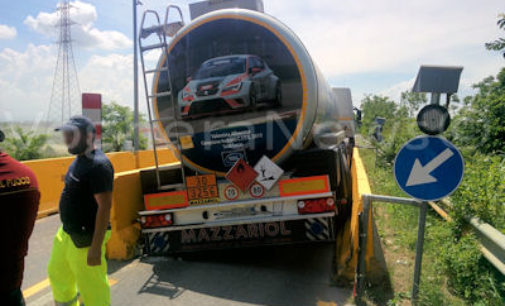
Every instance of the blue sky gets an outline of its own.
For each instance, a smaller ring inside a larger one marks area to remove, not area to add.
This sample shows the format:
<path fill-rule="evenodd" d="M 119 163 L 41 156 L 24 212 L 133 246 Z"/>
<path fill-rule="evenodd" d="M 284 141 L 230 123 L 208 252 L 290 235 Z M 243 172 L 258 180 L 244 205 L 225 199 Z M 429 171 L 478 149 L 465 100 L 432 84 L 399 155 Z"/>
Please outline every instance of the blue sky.
<path fill-rule="evenodd" d="M 351 87 L 355 105 L 368 93 L 382 93 L 398 100 L 400 92 L 410 88 L 420 64 L 463 65 L 464 69 L 460 89 L 460 95 L 472 94 L 471 85 L 486 76 L 496 74 L 505 62 L 500 54 L 485 50 L 484 43 L 505 34 L 496 27 L 497 14 L 505 11 L 505 2 L 498 0 L 475 1 L 471 0 L 411 0 L 407 1 L 385 0 L 380 1 L 322 0 L 307 1 L 301 0 L 264 0 L 265 11 L 286 24 L 298 35 L 332 85 Z M 0 12 L 0 121 L 34 120 L 41 117 L 47 109 L 56 59 L 56 33 L 53 26 L 57 1 L 47 0 L 37 0 L 9 1 L 3 0 Z M 105 103 L 114 100 L 125 105 L 132 105 L 132 9 L 130 0 L 83 1 L 72 2 L 75 8 L 70 14 L 79 23 L 73 27 L 74 49 L 78 70 L 81 92 L 102 92 Z M 139 7 L 139 17 L 145 8 L 162 10 L 166 2 L 157 0 L 142 0 L 143 5 Z M 181 6 L 187 21 L 189 17 L 187 4 L 194 1 L 170 1 Z M 157 55 L 152 54 L 150 58 L 154 61 Z"/>

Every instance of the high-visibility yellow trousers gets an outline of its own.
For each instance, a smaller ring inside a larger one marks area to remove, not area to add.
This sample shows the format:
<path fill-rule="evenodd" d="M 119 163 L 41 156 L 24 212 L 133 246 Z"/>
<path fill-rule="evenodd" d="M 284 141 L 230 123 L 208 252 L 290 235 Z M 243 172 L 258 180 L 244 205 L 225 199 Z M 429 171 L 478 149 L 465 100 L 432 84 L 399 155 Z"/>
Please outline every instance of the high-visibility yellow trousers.
<path fill-rule="evenodd" d="M 48 266 L 48 274 L 54 298 L 56 305 L 61 305 L 78 306 L 78 291 L 82 299 L 85 306 L 93 306 L 110 305 L 110 289 L 107 274 L 107 266 L 105 256 L 105 245 L 110 237 L 110 231 L 107 230 L 102 247 L 101 265 L 97 266 L 88 266 L 87 261 L 88 247 L 84 248 L 77 248 L 74 244 L 69 235 L 60 227 L 54 239 L 52 251 Z"/>

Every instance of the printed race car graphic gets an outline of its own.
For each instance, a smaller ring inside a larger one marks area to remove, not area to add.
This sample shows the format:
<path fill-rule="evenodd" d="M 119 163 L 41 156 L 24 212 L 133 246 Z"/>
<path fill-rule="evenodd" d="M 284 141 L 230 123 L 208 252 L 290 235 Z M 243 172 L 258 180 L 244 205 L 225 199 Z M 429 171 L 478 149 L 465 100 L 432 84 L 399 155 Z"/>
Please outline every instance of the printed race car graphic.
<path fill-rule="evenodd" d="M 178 93 L 178 101 L 182 119 L 186 119 L 231 111 L 251 109 L 255 108 L 258 103 L 267 102 L 269 106 L 281 106 L 282 92 L 280 80 L 262 59 L 254 55 L 232 55 L 222 57 L 212 58 L 202 63 L 200 67 L 188 81 L 185 87 Z"/>

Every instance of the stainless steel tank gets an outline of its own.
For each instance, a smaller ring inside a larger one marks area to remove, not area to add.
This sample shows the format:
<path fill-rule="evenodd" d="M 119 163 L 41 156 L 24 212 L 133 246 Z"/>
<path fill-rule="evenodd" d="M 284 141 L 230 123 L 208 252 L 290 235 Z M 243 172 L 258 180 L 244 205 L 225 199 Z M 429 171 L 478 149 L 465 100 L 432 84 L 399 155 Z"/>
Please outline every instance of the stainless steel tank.
<path fill-rule="evenodd" d="M 153 93 L 164 92 L 171 88 L 172 96 L 157 97 L 153 104 L 155 117 L 159 120 L 159 128 L 167 139 L 176 132 L 181 142 L 183 161 L 186 165 L 200 172 L 223 176 L 238 159 L 245 159 L 252 167 L 264 154 L 279 165 L 296 150 L 301 150 L 320 135 L 337 134 L 342 136 L 343 127 L 339 122 L 339 103 L 350 103 L 333 92 L 300 40 L 289 28 L 273 17 L 263 13 L 240 9 L 225 9 L 202 15 L 181 29 L 169 44 L 167 54 L 162 54 L 158 64 L 159 73 L 155 74 L 153 81 Z M 168 65 L 170 76 L 163 71 Z M 173 117 L 177 118 L 177 131 L 174 122 Z"/>

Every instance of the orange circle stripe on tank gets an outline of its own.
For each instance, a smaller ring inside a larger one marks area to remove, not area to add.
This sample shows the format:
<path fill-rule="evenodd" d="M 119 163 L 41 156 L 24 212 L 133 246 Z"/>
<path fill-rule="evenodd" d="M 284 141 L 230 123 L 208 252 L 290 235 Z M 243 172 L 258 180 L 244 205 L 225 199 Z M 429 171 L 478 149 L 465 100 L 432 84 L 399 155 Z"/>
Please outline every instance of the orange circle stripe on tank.
<path fill-rule="evenodd" d="M 301 76 L 302 90 L 303 94 L 302 101 L 302 110 L 297 125 L 293 134 L 286 144 L 272 159 L 273 161 L 277 161 L 293 143 L 295 139 L 298 135 L 302 127 L 307 105 L 307 88 L 306 79 L 303 68 L 299 59 L 293 48 L 285 38 L 275 29 L 271 26 L 257 19 L 246 16 L 242 16 L 234 14 L 217 15 L 208 19 L 204 19 L 191 25 L 180 34 L 178 34 L 170 44 L 167 53 L 170 53 L 173 47 L 187 34 L 192 30 L 206 23 L 220 19 L 236 19 L 248 21 L 264 27 L 274 34 L 279 39 L 280 39 L 287 48 L 293 57 L 295 61 Z M 225 176 L 226 173 L 205 168 L 191 161 L 178 151 L 177 147 L 174 147 L 178 155 L 180 154 L 186 163 L 204 172 L 213 173 L 220 176 Z M 153 91 L 156 96 L 160 74 L 159 71 L 156 75 L 153 86 Z M 156 118 L 160 118 L 158 110 L 157 99 L 155 95 L 153 106 L 153 110 Z M 165 139 L 169 139 L 161 121 L 158 121 L 158 125 Z M 162 59 L 159 63 L 158 70 L 163 66 L 167 58 L 167 54 L 164 54 Z"/>

